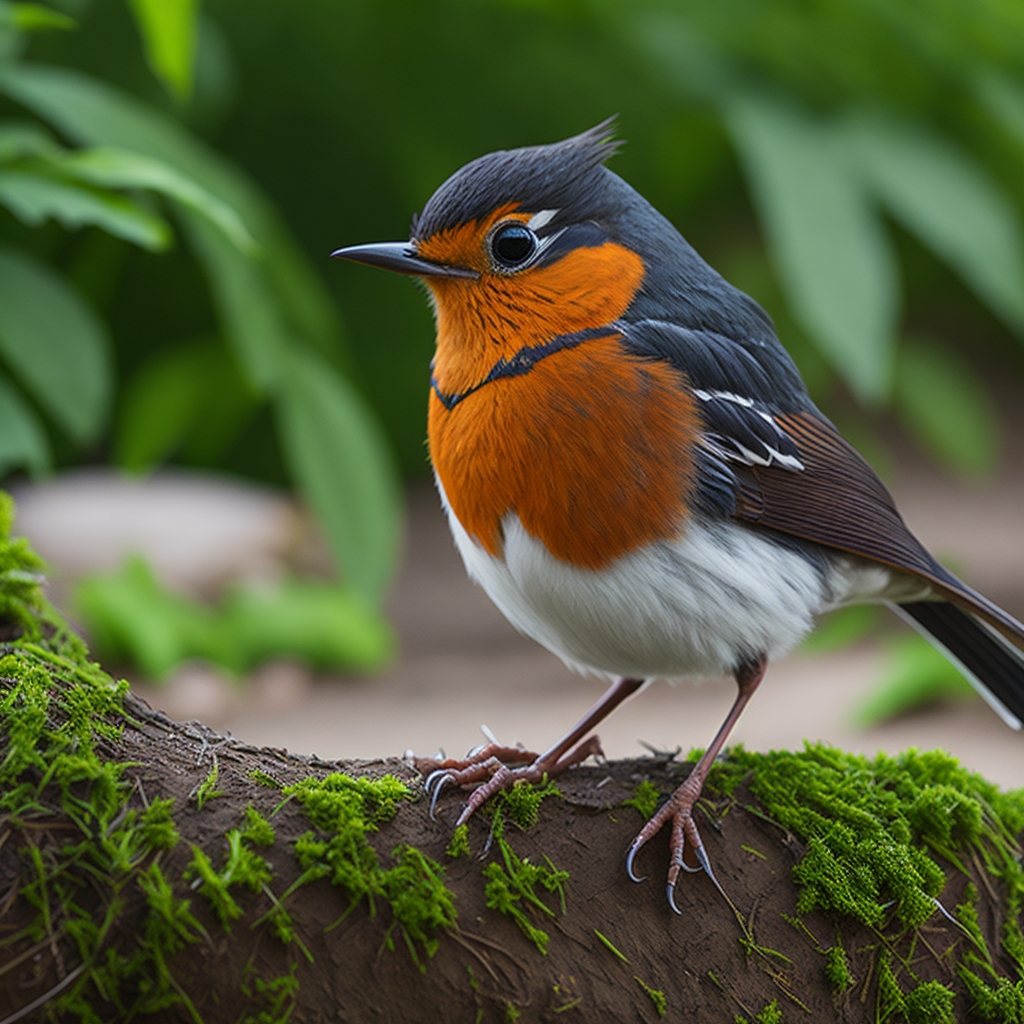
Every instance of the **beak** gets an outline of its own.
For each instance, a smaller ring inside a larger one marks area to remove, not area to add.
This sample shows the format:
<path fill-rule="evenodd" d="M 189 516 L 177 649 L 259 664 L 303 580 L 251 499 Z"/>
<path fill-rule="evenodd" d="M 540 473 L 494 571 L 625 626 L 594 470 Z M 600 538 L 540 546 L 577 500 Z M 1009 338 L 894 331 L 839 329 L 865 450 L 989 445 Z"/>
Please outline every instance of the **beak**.
<path fill-rule="evenodd" d="M 411 244 L 407 242 L 391 242 L 349 246 L 336 250 L 329 255 L 333 257 L 379 267 L 407 275 L 426 277 L 478 278 L 479 274 L 471 269 L 437 263 L 419 258 Z"/>

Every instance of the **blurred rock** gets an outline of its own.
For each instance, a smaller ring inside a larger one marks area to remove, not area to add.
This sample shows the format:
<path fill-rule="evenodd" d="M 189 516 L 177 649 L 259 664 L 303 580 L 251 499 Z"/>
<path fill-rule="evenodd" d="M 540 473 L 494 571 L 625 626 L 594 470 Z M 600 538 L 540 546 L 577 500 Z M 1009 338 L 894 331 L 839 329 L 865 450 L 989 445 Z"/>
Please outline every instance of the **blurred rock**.
<path fill-rule="evenodd" d="M 183 664 L 159 687 L 142 685 L 134 687 L 152 706 L 166 713 L 169 717 L 181 721 L 199 720 L 215 728 L 224 723 L 240 701 L 239 689 L 222 673 L 208 663 L 196 661 Z"/>
<path fill-rule="evenodd" d="M 211 474 L 166 469 L 145 478 L 127 476 L 108 467 L 75 470 L 40 483 L 22 485 L 12 490 L 19 509 L 14 531 L 27 537 L 49 564 L 54 602 L 65 608 L 74 581 L 86 573 L 116 570 L 130 552 L 144 556 L 165 586 L 194 597 L 213 597 L 229 580 L 273 580 L 280 576 L 285 565 L 306 543 L 311 528 L 296 503 L 284 495 L 253 484 Z"/>
<path fill-rule="evenodd" d="M 312 691 L 312 678 L 308 669 L 298 662 L 285 658 L 264 663 L 248 676 L 246 702 L 255 713 L 272 714 L 288 711 L 302 704 Z"/>

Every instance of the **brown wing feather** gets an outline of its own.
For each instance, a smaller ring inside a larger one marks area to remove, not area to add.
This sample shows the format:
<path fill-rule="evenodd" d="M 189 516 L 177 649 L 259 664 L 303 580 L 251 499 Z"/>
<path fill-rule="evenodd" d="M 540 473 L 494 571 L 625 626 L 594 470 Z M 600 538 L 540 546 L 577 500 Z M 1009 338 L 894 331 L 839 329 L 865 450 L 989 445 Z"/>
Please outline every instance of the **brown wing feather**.
<path fill-rule="evenodd" d="M 1019 646 L 1024 645 L 1024 625 L 969 587 L 938 563 L 908 529 L 887 489 L 864 458 L 827 422 L 808 413 L 776 414 L 775 420 L 797 446 L 805 469 L 798 473 L 772 466 L 752 466 L 743 470 L 735 515 L 738 519 L 869 559 L 925 579 L 940 594 L 984 619 Z"/>

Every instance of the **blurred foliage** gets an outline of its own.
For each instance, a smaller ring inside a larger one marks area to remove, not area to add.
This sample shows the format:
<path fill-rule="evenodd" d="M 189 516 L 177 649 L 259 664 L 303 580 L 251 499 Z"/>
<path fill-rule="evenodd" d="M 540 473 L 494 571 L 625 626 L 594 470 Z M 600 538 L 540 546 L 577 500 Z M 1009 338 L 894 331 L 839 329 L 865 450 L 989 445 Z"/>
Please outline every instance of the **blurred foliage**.
<path fill-rule="evenodd" d="M 974 688 L 952 663 L 921 636 L 911 633 L 890 642 L 888 662 L 883 680 L 858 706 L 855 713 L 856 724 L 865 728 L 877 725 L 889 719 L 938 701 L 970 698 L 975 695 Z"/>
<path fill-rule="evenodd" d="M 111 457 L 137 471 L 165 461 L 225 469 L 281 484 L 297 480 L 325 523 L 335 551 L 367 593 L 383 587 L 394 516 L 365 514 L 392 501 L 390 478 L 371 469 L 385 456 L 362 399 L 377 412 L 405 474 L 427 473 L 423 438 L 432 336 L 429 308 L 410 282 L 366 268 L 331 265 L 325 255 L 341 244 L 406 237 L 410 216 L 457 166 L 489 150 L 557 140 L 618 112 L 627 145 L 611 166 L 673 220 L 709 261 L 766 306 L 822 409 L 877 463 L 874 424 L 890 414 L 939 463 L 972 475 L 989 472 L 997 460 L 998 434 L 990 383 L 1019 396 L 1024 354 L 1024 9 L 1017 0 L 918 0 L 719 0 L 306 0 L 301 5 L 253 0 L 114 0 L 53 0 L 53 9 L 6 4 L 8 25 L 73 15 L 77 30 L 33 34 L 21 64 L 5 76 L 12 135 L 0 147 L 4 174 L 28 168 L 48 181 L 44 195 L 0 181 L 0 262 L 14 250 L 41 295 L 61 282 L 84 346 L 79 377 L 90 385 L 91 410 L 71 422 L 56 394 L 71 372 L 38 389 L 0 321 L 0 460 L 33 468 Z M 110 168 L 125 151 L 160 163 L 200 189 L 191 204 L 170 180 Z M 223 219 L 232 210 L 258 247 L 253 252 Z M 24 38 L 8 29 L 4 45 L 9 65 Z M 51 131 L 72 145 L 101 148 L 98 158 L 60 147 Z M 343 345 L 335 308 L 344 309 L 351 349 Z M 364 499 L 346 481 L 372 478 Z M 187 244 L 171 246 L 169 214 Z"/>
<path fill-rule="evenodd" d="M 88 629 L 97 655 L 108 664 L 134 664 L 153 680 L 163 680 L 180 662 L 199 657 L 239 675 L 270 659 L 288 657 L 300 660 L 313 669 L 367 671 L 382 668 L 394 651 L 394 637 L 370 604 L 348 589 L 326 584 L 292 580 L 272 588 L 236 587 L 228 590 L 216 608 L 176 595 L 160 585 L 148 563 L 134 556 L 116 573 L 87 577 L 78 584 L 75 603 Z"/>
<path fill-rule="evenodd" d="M 1024 198 L 1024 15 L 1012 0 L 927 0 L 912 7 L 873 0 L 736 0 L 627 3 L 623 0 L 314 0 L 291 6 L 264 0 L 209 0 L 195 19 L 192 92 L 183 89 L 152 39 L 140 48 L 137 27 L 162 21 L 165 36 L 174 36 L 191 0 L 132 0 L 133 17 L 123 0 L 65 0 L 81 30 L 34 36 L 30 56 L 107 79 L 188 126 L 252 173 L 272 196 L 345 314 L 353 351 L 339 350 L 333 312 L 307 277 L 270 322 L 296 319 L 327 360 L 346 372 L 379 413 L 405 473 L 426 473 L 423 433 L 432 332 L 428 307 L 411 283 L 364 268 L 328 265 L 325 255 L 339 244 L 406 237 L 410 216 L 450 172 L 484 151 L 563 138 L 617 111 L 628 144 L 612 165 L 682 229 L 706 257 L 768 308 L 824 410 L 847 424 L 889 409 L 929 454 L 964 472 L 985 473 L 995 462 L 997 446 L 986 377 L 1021 373 L 1024 326 L 1024 260 L 1019 221 Z M 81 274 L 83 293 L 108 315 L 121 381 L 112 449 L 133 466 L 143 457 L 221 466 L 283 484 L 294 448 L 278 433 L 263 401 L 246 400 L 236 381 L 229 395 L 234 417 L 220 416 L 216 444 L 196 445 L 191 427 L 170 432 L 171 421 L 219 414 L 190 390 L 175 413 L 161 397 L 152 424 L 140 419 L 141 396 L 180 379 L 186 350 L 222 323 L 221 343 L 241 347 L 248 332 L 257 385 L 274 373 L 261 359 L 264 309 L 237 299 L 238 282 L 208 269 L 209 287 L 180 248 L 159 259 L 123 243 L 97 242 L 92 230 L 77 243 L 50 244 L 48 258 Z M 216 195 L 230 199 L 272 260 L 296 257 L 292 245 L 269 245 L 234 188 L 215 189 L 190 156 L 175 163 Z M 217 244 L 189 226 L 186 236 L 207 265 Z M 92 130 L 83 142 L 125 146 L 137 140 Z M 280 267 L 267 274 L 287 292 Z M 927 407 L 932 386 L 944 397 Z"/>
<path fill-rule="evenodd" d="M 70 28 L 64 15 L 0 0 L 0 90 L 19 119 L 0 120 L 0 202 L 12 215 L 0 223 L 0 243 L 0 358 L 16 383 L 0 375 L 0 474 L 22 465 L 38 475 L 53 462 L 47 420 L 78 457 L 103 453 L 121 365 L 101 313 L 119 309 L 122 285 L 133 292 L 127 245 L 142 253 L 166 253 L 174 240 L 169 214 L 189 243 L 190 285 L 211 308 L 205 336 L 156 351 L 121 391 L 112 450 L 124 467 L 143 472 L 180 449 L 203 460 L 217 461 L 246 422 L 265 408 L 274 411 L 286 471 L 318 514 L 346 583 L 371 601 L 379 600 L 395 566 L 399 503 L 389 454 L 366 402 L 339 373 L 341 334 L 331 302 L 267 199 L 252 182 L 166 113 L 84 72 L 26 59 L 24 28 Z M 192 91 L 197 3 L 193 0 L 131 0 L 150 65 L 180 104 Z M 146 355 L 163 302 L 150 305 L 135 344 Z"/>

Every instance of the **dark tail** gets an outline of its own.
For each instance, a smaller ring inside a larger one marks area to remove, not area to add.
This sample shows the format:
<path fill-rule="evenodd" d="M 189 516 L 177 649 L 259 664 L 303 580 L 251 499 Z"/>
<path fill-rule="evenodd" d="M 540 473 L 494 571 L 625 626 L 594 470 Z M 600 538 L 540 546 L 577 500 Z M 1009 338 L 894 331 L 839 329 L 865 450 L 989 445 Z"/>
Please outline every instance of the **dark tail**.
<path fill-rule="evenodd" d="M 1019 636 L 1019 645 L 978 617 L 957 605 L 944 601 L 927 601 L 890 606 L 958 667 L 979 693 L 1011 728 L 1019 730 L 1024 722 L 1024 626 Z M 1020 626 L 1003 612 L 1001 618 Z"/>

